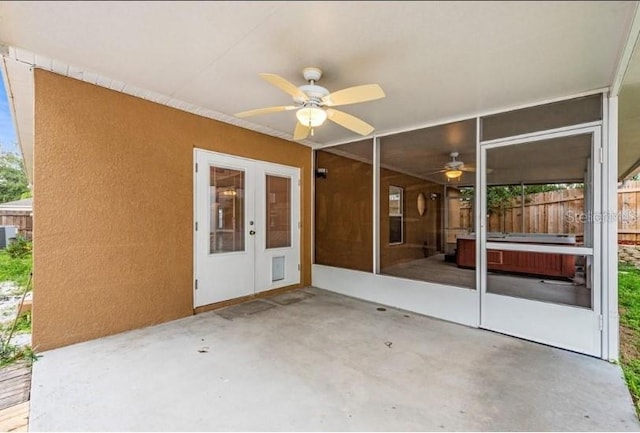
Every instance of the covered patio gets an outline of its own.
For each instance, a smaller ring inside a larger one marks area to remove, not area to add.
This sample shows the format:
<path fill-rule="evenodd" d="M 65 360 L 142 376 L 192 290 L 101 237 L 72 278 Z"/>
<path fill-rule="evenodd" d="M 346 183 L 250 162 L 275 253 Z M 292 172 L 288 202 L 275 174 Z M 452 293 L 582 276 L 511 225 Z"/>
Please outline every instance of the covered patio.
<path fill-rule="evenodd" d="M 640 431 L 633 406 L 618 366 L 578 354 L 363 301 L 315 288 L 307 288 L 109 337 L 46 352 L 34 366 L 30 424 L 30 431 L 493 431 Z"/>
<path fill-rule="evenodd" d="M 0 2 L 0 50 L 3 73 L 26 167 L 35 192 L 33 347 L 44 356 L 34 365 L 30 430 L 639 430 L 640 426 L 616 361 L 619 357 L 616 208 L 617 182 L 638 172 L 640 100 L 640 1 L 592 2 Z M 541 225 L 527 215 L 525 188 L 581 192 L 581 205 L 556 212 Z M 519 190 L 520 230 L 490 228 L 493 192 Z M 587 219 L 573 226 L 566 221 L 576 210 Z M 463 218 L 459 211 L 464 203 L 472 210 Z"/>

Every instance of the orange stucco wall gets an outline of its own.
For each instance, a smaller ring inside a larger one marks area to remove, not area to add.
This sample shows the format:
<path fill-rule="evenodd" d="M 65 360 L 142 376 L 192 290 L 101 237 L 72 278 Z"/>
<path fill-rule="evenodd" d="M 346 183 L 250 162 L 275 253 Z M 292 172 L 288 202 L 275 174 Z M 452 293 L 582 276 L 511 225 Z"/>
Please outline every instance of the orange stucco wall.
<path fill-rule="evenodd" d="M 36 350 L 41 351 L 191 315 L 193 311 L 193 147 L 300 167 L 302 182 L 302 285 L 310 284 L 311 149 L 301 145 L 250 131 L 41 70 L 35 70 L 34 235 L 34 272 L 33 343 Z"/>

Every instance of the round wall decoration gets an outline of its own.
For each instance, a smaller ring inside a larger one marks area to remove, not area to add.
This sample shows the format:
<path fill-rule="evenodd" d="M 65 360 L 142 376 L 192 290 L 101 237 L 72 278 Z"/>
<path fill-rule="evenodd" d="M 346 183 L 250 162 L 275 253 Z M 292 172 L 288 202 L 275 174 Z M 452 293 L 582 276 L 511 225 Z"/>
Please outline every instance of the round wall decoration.
<path fill-rule="evenodd" d="M 423 193 L 422 192 L 418 194 L 417 199 L 417 209 L 420 216 L 423 216 L 426 210 L 426 199 Z"/>

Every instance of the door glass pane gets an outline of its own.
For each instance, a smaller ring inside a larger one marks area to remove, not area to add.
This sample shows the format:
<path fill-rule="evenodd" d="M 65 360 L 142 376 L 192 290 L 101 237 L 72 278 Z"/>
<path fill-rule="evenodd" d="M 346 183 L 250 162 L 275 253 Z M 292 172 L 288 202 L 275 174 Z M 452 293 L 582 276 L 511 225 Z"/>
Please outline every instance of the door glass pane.
<path fill-rule="evenodd" d="M 210 224 L 209 228 L 210 234 L 210 254 L 244 251 L 245 247 L 244 231 L 245 209 L 245 175 L 243 171 L 210 166 L 210 187 L 209 191 L 210 199 Z"/>
<path fill-rule="evenodd" d="M 291 247 L 291 179 L 289 178 L 267 175 L 266 178 L 266 214 L 267 218 L 266 225 L 266 249 L 270 248 Z"/>
<path fill-rule="evenodd" d="M 493 148 L 487 150 L 487 190 L 486 241 L 510 246 L 528 244 L 557 247 L 593 247 L 593 188 L 592 157 L 592 133 Z M 487 250 L 485 260 L 487 271 L 487 292 L 555 303 L 591 308 L 591 257 L 545 252 L 508 251 L 493 247 Z"/>

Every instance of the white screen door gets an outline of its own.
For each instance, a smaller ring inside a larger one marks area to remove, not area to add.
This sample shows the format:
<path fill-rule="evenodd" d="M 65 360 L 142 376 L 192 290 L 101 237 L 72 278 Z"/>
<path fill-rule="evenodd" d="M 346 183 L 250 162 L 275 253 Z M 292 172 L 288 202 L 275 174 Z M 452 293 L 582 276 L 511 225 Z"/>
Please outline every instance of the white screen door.
<path fill-rule="evenodd" d="M 263 291 L 300 283 L 300 235 L 299 212 L 300 204 L 299 169 L 291 167 L 195 149 L 194 156 L 196 166 L 194 190 L 194 249 L 195 259 L 194 306 L 201 306 L 254 294 Z"/>
<path fill-rule="evenodd" d="M 601 338 L 600 229 L 595 229 L 601 215 L 601 196 L 600 127 L 588 127 L 516 139 L 481 143 L 480 165 L 481 171 L 481 214 L 486 218 L 480 228 L 481 288 L 481 327 L 599 357 L 601 353 Z M 493 221 L 501 221 L 503 226 L 497 227 Z"/>

